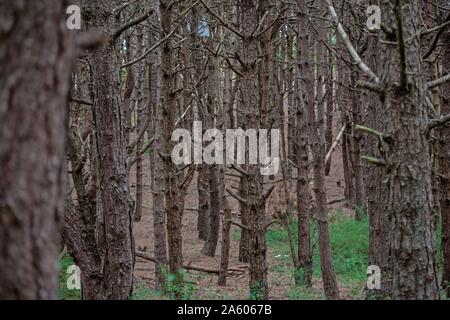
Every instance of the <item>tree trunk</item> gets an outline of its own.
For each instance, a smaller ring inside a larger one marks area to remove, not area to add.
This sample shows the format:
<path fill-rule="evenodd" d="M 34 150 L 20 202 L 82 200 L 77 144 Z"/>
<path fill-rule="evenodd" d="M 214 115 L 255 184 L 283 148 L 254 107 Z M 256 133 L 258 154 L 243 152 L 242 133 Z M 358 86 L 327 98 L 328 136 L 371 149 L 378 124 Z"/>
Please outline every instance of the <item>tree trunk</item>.
<path fill-rule="evenodd" d="M 169 258 L 169 272 L 176 278 L 173 282 L 175 296 L 179 299 L 181 292 L 181 287 L 183 283 L 182 266 L 183 266 L 182 243 L 182 226 L 183 208 L 180 200 L 183 196 L 180 189 L 178 180 L 177 169 L 170 156 L 173 150 L 174 144 L 171 140 L 172 133 L 174 129 L 176 107 L 174 94 L 176 82 L 175 80 L 173 56 L 173 46 L 172 41 L 170 38 L 161 45 L 161 70 L 162 74 L 161 87 L 161 91 L 162 127 L 163 154 L 159 154 L 163 159 L 163 169 L 165 181 L 165 210 L 167 217 L 168 250 Z M 162 38 L 171 32 L 172 27 L 172 14 L 171 1 L 167 0 L 162 0 L 159 2 L 160 16 L 160 30 Z"/>
<path fill-rule="evenodd" d="M 268 117 L 270 93 L 268 89 L 269 83 L 269 77 L 268 72 L 270 64 L 270 31 L 257 37 L 252 36 L 264 14 L 270 16 L 268 1 L 241 0 L 243 15 L 243 29 L 246 36 L 242 45 L 242 56 L 244 60 L 245 68 L 242 79 L 243 105 L 245 111 L 246 128 L 257 130 L 268 128 Z M 251 299 L 264 300 L 268 298 L 268 285 L 267 278 L 265 226 L 266 222 L 265 210 L 264 181 L 259 165 L 247 164 L 245 169 L 249 175 L 243 177 L 247 193 L 246 201 L 248 212 L 248 219 L 246 225 L 249 229 L 248 248 L 250 267 L 249 273 L 250 277 L 249 289 Z M 258 55 L 258 50 L 262 51 L 262 56 Z M 267 25 L 271 25 L 266 21 Z"/>
<path fill-rule="evenodd" d="M 447 125 L 441 129 L 440 137 L 441 141 L 441 152 L 439 160 L 439 173 L 442 175 L 440 188 L 441 192 L 441 213 L 442 235 L 442 253 L 444 261 L 442 281 L 442 286 L 446 291 L 447 297 L 450 297 L 450 146 L 450 127 Z M 442 114 L 450 114 L 450 83 L 448 82 L 440 88 L 443 95 Z M 450 70 L 450 31 L 448 29 L 443 38 L 443 43 L 445 43 L 444 52 L 444 69 L 448 71 Z"/>
<path fill-rule="evenodd" d="M 219 210 L 220 204 L 218 184 L 218 177 L 217 166 L 212 165 L 208 168 L 209 174 L 210 198 L 210 207 L 208 221 L 208 232 L 207 237 L 202 253 L 207 256 L 214 257 L 219 238 L 220 220 Z"/>
<path fill-rule="evenodd" d="M 65 195 L 65 152 L 67 109 L 68 96 L 73 55 L 72 37 L 66 32 L 64 24 L 65 1 L 45 1 L 19 2 L 0 1 L 0 19 L 2 26 L 0 30 L 1 45 L 0 52 L 0 72 L 1 76 L 0 97 L 0 242 L 0 299 L 56 299 L 58 286 L 58 256 Z"/>
<path fill-rule="evenodd" d="M 353 134 L 353 146 L 352 150 L 353 154 L 351 156 L 353 160 L 354 182 L 354 200 L 355 218 L 358 222 L 365 218 L 364 197 L 364 192 L 363 177 L 361 165 L 361 135 L 358 131 L 353 128 L 352 130 Z M 351 88 L 354 88 L 354 90 L 350 90 L 353 120 L 353 125 L 355 126 L 361 124 L 362 118 L 361 97 L 357 91 L 356 84 L 357 78 L 356 74 L 352 73 L 351 78 Z"/>
<path fill-rule="evenodd" d="M 139 76 L 136 82 L 135 80 L 134 97 L 133 101 L 136 106 L 136 135 L 138 135 L 143 129 L 144 131 L 147 124 L 148 112 L 149 108 L 144 105 L 146 91 L 144 90 L 144 86 L 147 74 L 147 68 L 142 62 L 136 65 L 137 71 L 133 72 Z M 136 196 L 134 217 L 134 221 L 137 222 L 141 221 L 143 212 L 143 187 L 144 189 L 143 180 L 143 157 L 142 150 L 144 146 L 144 136 L 137 140 L 135 153 L 136 157 Z M 144 35 L 142 28 L 138 28 L 137 42 L 138 48 L 143 47 Z"/>
<path fill-rule="evenodd" d="M 222 225 L 222 234 L 221 253 L 220 268 L 218 280 L 218 286 L 225 286 L 227 279 L 227 273 L 229 265 L 230 245 L 231 241 L 230 237 L 232 216 L 227 197 L 226 190 L 226 166 L 222 164 L 219 168 L 218 177 L 218 184 L 220 203 L 220 212 L 223 216 Z M 221 129 L 226 128 L 230 126 L 229 111 L 232 107 L 234 99 L 232 96 L 233 92 L 231 74 L 230 70 L 226 70 L 224 78 L 224 99 L 221 110 L 219 112 L 218 122 L 222 124 Z"/>
<path fill-rule="evenodd" d="M 163 125 L 164 117 L 160 97 L 161 92 L 160 87 L 162 74 L 160 69 L 161 61 L 161 54 L 158 49 L 150 56 L 149 75 L 149 91 L 150 101 L 149 106 L 152 117 L 153 125 L 154 146 L 150 153 L 150 164 L 152 168 L 151 180 L 153 217 L 154 249 L 155 257 L 156 261 L 155 266 L 155 275 L 156 279 L 155 286 L 155 290 L 165 291 L 165 286 L 168 266 L 167 247 L 166 218 L 164 189 L 165 191 L 164 162 L 160 155 L 164 152 L 163 129 Z M 155 36 L 150 30 L 148 38 L 152 41 L 158 41 Z M 158 21 L 158 15 L 155 15 L 155 21 Z"/>
<path fill-rule="evenodd" d="M 191 31 L 192 44 L 195 49 L 192 60 L 195 66 L 194 81 L 198 81 L 196 89 L 196 102 L 194 114 L 195 121 L 202 121 L 202 128 L 207 128 L 206 122 L 207 108 L 205 105 L 206 97 L 206 91 L 208 76 L 206 68 L 209 63 L 204 63 L 207 58 L 202 47 L 201 39 L 198 33 L 198 28 L 194 27 Z M 197 168 L 197 181 L 198 203 L 198 216 L 197 223 L 198 239 L 207 241 L 209 226 L 210 198 L 210 190 L 208 174 L 208 167 L 203 164 L 199 164 Z M 201 17 L 196 6 L 192 10 L 192 16 L 193 26 L 199 26 L 201 22 Z"/>
<path fill-rule="evenodd" d="M 334 77 L 333 79 L 334 74 L 333 70 L 334 66 L 333 55 L 330 51 L 327 54 L 328 69 L 329 75 L 327 76 L 326 87 L 326 126 L 325 133 L 326 147 L 325 149 L 327 153 L 330 150 L 333 143 L 333 113 L 334 109 L 333 92 L 333 83 Z M 325 175 L 328 176 L 330 175 L 331 167 L 331 159 L 326 163 L 325 170 Z"/>
<path fill-rule="evenodd" d="M 347 112 L 345 110 L 341 110 L 342 120 L 342 124 L 346 126 L 346 128 L 342 140 L 342 159 L 344 175 L 344 195 L 348 205 L 352 205 L 354 197 L 353 190 L 354 192 L 351 170 L 350 153 L 349 146 L 351 142 L 350 138 L 351 134 L 351 128 Z"/>
<path fill-rule="evenodd" d="M 321 267 L 325 294 L 327 298 L 334 300 L 339 299 L 339 295 L 336 278 L 333 269 L 328 226 L 327 207 L 327 197 L 326 192 L 324 166 L 325 151 L 324 139 L 321 139 L 323 131 L 319 128 L 323 129 L 323 116 L 318 116 L 315 122 L 314 104 L 309 103 L 308 108 L 308 115 L 309 119 L 311 148 L 314 160 L 314 191 L 316 198 L 316 204 L 318 227 L 320 256 L 321 262 Z M 320 110 L 324 106 L 319 103 L 319 113 L 324 112 Z M 316 131 L 318 126 L 321 133 Z"/>
<path fill-rule="evenodd" d="M 309 128 L 310 144 L 314 162 L 314 191 L 316 198 L 316 204 L 319 244 L 320 258 L 324 290 L 327 299 L 334 300 L 339 299 L 339 295 L 337 283 L 333 268 L 328 226 L 327 199 L 325 180 L 325 158 L 326 154 L 325 147 L 325 134 L 324 111 L 324 106 L 322 98 L 322 75 L 319 67 L 318 77 L 317 94 L 317 119 L 316 117 L 314 100 L 312 96 L 313 90 L 309 90 L 306 86 L 303 89 Z M 312 70 L 308 68 L 307 75 L 304 75 L 305 79 L 312 79 Z M 322 57 L 323 49 L 320 44 L 317 51 L 317 57 Z"/>
<path fill-rule="evenodd" d="M 221 200 L 219 196 L 218 183 L 218 176 L 219 172 L 217 165 L 208 165 L 209 181 L 209 189 L 210 193 L 209 198 L 210 202 L 208 222 L 208 234 L 202 253 L 207 256 L 214 257 L 219 238 L 220 224 L 220 217 L 219 213 Z M 219 74 L 219 70 L 216 57 L 210 57 L 210 60 L 207 65 L 206 104 L 206 113 L 205 115 L 206 119 L 205 123 L 208 129 L 213 129 L 214 125 L 215 114 L 217 114 L 218 96 L 218 90 L 220 87 Z"/>
<path fill-rule="evenodd" d="M 197 178 L 198 200 L 198 219 L 197 221 L 198 239 L 206 241 L 208 233 L 208 218 L 210 209 L 209 200 L 209 196 L 210 194 L 209 189 L 209 185 L 208 172 L 206 166 L 202 165 L 199 165 Z"/>
<path fill-rule="evenodd" d="M 435 246 L 435 235 L 431 220 L 432 205 L 431 176 L 430 145 L 426 130 L 428 114 L 425 104 L 425 83 L 422 72 L 422 60 L 419 40 L 413 37 L 420 28 L 419 2 L 414 0 L 396 1 L 394 6 L 391 1 L 383 0 L 381 9 L 386 17 L 386 25 L 394 31 L 399 45 L 395 46 L 382 44 L 381 61 L 382 70 L 381 78 L 385 89 L 382 96 L 385 134 L 388 138 L 383 145 L 386 155 L 386 173 L 388 184 L 388 192 L 387 208 L 393 233 L 391 245 L 392 257 L 392 299 L 437 299 L 439 295 L 434 254 Z M 382 41 L 393 41 L 393 36 L 380 33 Z"/>
<path fill-rule="evenodd" d="M 389 218 L 386 213 L 387 185 L 384 181 L 384 173 L 382 168 L 363 162 L 366 183 L 367 205 L 367 211 L 369 223 L 369 253 L 368 262 L 369 266 L 378 266 L 381 270 L 382 275 L 381 280 L 381 288 L 373 290 L 366 290 L 366 299 L 386 299 L 390 297 L 391 287 L 390 236 Z M 383 129 L 383 122 L 379 115 L 383 113 L 381 102 L 376 93 L 370 92 L 367 95 L 367 110 L 364 111 L 365 117 L 364 121 L 367 126 L 381 132 Z M 377 39 L 373 37 L 368 39 L 368 52 L 366 56 L 369 66 L 375 70 L 379 69 L 378 61 L 379 49 Z M 381 158 L 379 140 L 373 136 L 367 136 L 364 150 L 364 154 L 373 156 L 377 158 Z"/>
<path fill-rule="evenodd" d="M 310 194 L 308 170 L 309 163 L 308 150 L 308 121 L 306 113 L 306 103 L 303 92 L 311 90 L 311 79 L 305 79 L 303 83 L 299 81 L 297 93 L 297 132 L 296 137 L 298 140 L 296 147 L 297 172 L 297 196 L 298 218 L 298 257 L 299 267 L 296 278 L 297 284 L 312 287 L 312 255 L 310 229 Z M 311 42 L 309 34 L 304 30 L 307 30 L 307 24 L 306 15 L 299 13 L 298 31 L 298 38 L 297 42 L 298 50 L 297 62 L 299 75 L 310 76 L 309 65 Z M 302 6 L 299 10 L 304 12 L 306 6 Z"/>
<path fill-rule="evenodd" d="M 126 164 L 127 152 L 127 145 L 125 145 L 125 128 L 126 120 L 121 97 L 120 74 L 122 59 L 116 53 L 115 43 L 112 42 L 90 53 L 88 60 L 92 68 L 93 80 L 96 87 L 94 101 L 94 121 L 97 146 L 98 196 L 101 203 L 98 213 L 100 217 L 98 231 L 103 234 L 99 245 L 102 253 L 102 261 L 104 268 L 102 275 L 106 289 L 104 299 L 128 299 L 133 289 L 134 249 L 133 226 L 133 203 L 129 189 Z M 113 15 L 107 13 L 119 5 L 119 1 L 93 1 L 89 4 L 89 8 L 93 14 L 89 23 L 89 27 L 102 27 L 107 32 L 112 33 L 118 25 L 119 20 Z"/>
<path fill-rule="evenodd" d="M 239 261 L 243 263 L 249 263 L 249 230 L 241 228 L 240 232 L 239 251 Z M 247 226 L 248 224 L 248 205 L 245 203 L 239 203 L 240 219 L 240 224 Z M 240 198 L 247 199 L 247 182 L 245 177 L 241 177 L 239 187 Z"/>

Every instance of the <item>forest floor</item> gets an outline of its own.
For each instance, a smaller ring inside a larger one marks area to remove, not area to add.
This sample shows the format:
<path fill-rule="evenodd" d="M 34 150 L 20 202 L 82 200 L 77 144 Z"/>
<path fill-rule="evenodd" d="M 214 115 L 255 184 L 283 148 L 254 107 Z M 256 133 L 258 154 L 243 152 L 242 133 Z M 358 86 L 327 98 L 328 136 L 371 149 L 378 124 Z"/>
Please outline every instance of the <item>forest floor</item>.
<path fill-rule="evenodd" d="M 367 266 L 368 246 L 368 221 L 356 222 L 353 218 L 354 212 L 346 207 L 342 201 L 344 189 L 344 183 L 341 152 L 338 147 L 332 157 L 331 172 L 326 180 L 328 200 L 337 202 L 329 206 L 330 218 L 330 234 L 334 267 L 339 284 L 341 299 L 362 299 Z M 294 285 L 293 267 L 286 230 L 281 225 L 273 224 L 267 232 L 267 259 L 270 294 L 270 299 L 324 299 L 321 278 L 316 226 L 312 222 L 311 227 L 314 250 L 313 265 L 314 272 L 313 285 L 311 289 L 299 288 Z M 248 273 L 229 276 L 225 287 L 217 286 L 217 275 L 189 270 L 186 274 L 187 285 L 184 294 L 184 299 L 248 299 Z M 214 258 L 210 258 L 200 254 L 204 241 L 198 240 L 197 223 L 197 212 L 198 200 L 196 180 L 195 178 L 187 193 L 183 225 L 183 251 L 184 263 L 218 270 L 220 262 L 220 240 Z M 150 169 L 147 154 L 144 161 L 144 196 L 142 220 L 134 225 L 136 249 L 153 255 L 152 195 L 150 185 Z M 158 293 L 153 291 L 154 283 L 154 263 L 138 258 L 135 265 L 136 288 L 133 299 L 161 299 Z M 238 254 L 240 230 L 233 226 L 231 232 L 230 267 L 246 267 L 238 261 Z M 268 201 L 267 210 L 269 216 L 283 204 L 281 184 L 278 184 Z M 67 299 L 76 299 L 80 293 L 69 291 L 62 285 L 60 296 Z M 131 192 L 135 194 L 135 172 L 133 167 L 131 174 Z M 62 269 L 71 264 L 70 258 L 66 256 L 62 259 Z M 230 206 L 236 210 L 238 205 L 234 199 L 230 198 Z M 293 233 L 296 237 L 296 226 L 292 223 Z M 66 277 L 62 271 L 62 284 Z M 290 197 L 295 199 L 294 192 Z"/>
<path fill-rule="evenodd" d="M 267 258 L 270 293 L 270 299 L 318 299 L 323 298 L 323 293 L 320 272 L 317 241 L 317 233 L 312 223 L 313 243 L 315 247 L 313 288 L 309 290 L 296 288 L 293 281 L 293 271 L 288 242 L 287 233 L 282 226 L 274 224 L 268 231 L 267 236 L 268 251 Z M 354 281 L 356 272 L 360 273 L 360 280 L 364 281 L 368 261 L 361 261 L 362 257 L 344 256 L 352 248 L 339 248 L 335 246 L 360 245 L 359 238 L 361 233 L 351 234 L 358 228 L 366 228 L 368 224 L 353 225 L 348 217 L 353 215 L 352 211 L 341 207 L 345 204 L 339 201 L 330 207 L 331 218 L 334 222 L 331 228 L 332 245 L 335 253 L 339 253 L 339 257 L 335 256 L 335 264 L 345 264 L 335 266 L 341 293 L 341 298 L 350 299 L 358 296 L 364 287 L 363 283 Z M 184 263 L 212 269 L 218 269 L 220 264 L 220 238 L 214 259 L 201 254 L 204 242 L 198 239 L 197 224 L 198 195 L 195 177 L 187 193 L 183 221 L 183 251 Z M 228 276 L 226 287 L 217 286 L 217 275 L 194 271 L 190 271 L 185 274 L 188 284 L 185 294 L 185 298 L 199 299 L 248 299 L 248 272 L 242 275 Z M 153 221 L 151 213 L 152 199 L 150 184 L 150 170 L 147 156 L 144 162 L 144 189 L 143 216 L 141 221 L 135 224 L 135 232 L 136 248 L 147 251 L 153 256 Z M 135 270 L 136 279 L 138 283 L 135 298 L 139 299 L 160 298 L 150 288 L 154 288 L 154 263 L 137 258 Z M 343 199 L 344 184 L 341 153 L 338 148 L 333 155 L 330 175 L 327 179 L 327 189 L 329 201 Z M 246 265 L 239 262 L 238 258 L 240 231 L 238 227 L 232 226 L 229 267 L 241 267 Z M 266 207 L 268 216 L 274 215 L 274 207 L 279 208 L 285 202 L 281 195 L 282 185 L 278 183 L 270 198 Z M 229 197 L 230 205 L 237 214 L 238 204 L 235 200 Z M 131 186 L 134 193 L 134 171 L 132 170 Z M 368 239 L 364 239 L 363 246 L 368 248 Z M 290 197 L 295 200 L 295 187 Z M 360 253 L 367 258 L 367 249 Z M 340 115 L 336 114 L 335 119 L 339 119 Z M 339 130 L 336 123 L 335 131 Z M 296 230 L 291 233 L 296 235 Z"/>
<path fill-rule="evenodd" d="M 320 268 L 318 256 L 317 235 L 314 224 L 312 224 L 313 236 L 313 242 L 315 246 L 314 273 L 314 285 L 312 290 L 303 290 L 296 288 L 293 282 L 292 261 L 289 251 L 287 233 L 283 227 L 275 224 L 268 230 L 267 237 L 268 248 L 267 257 L 270 292 L 270 299 L 306 298 L 319 299 L 323 297 L 320 278 Z M 344 203 L 336 203 L 330 210 L 333 223 L 331 227 L 333 252 L 340 254 L 335 264 L 346 264 L 342 266 L 335 266 L 340 285 L 342 298 L 349 299 L 362 290 L 363 284 L 353 282 L 349 277 L 355 278 L 355 271 L 360 272 L 364 278 L 367 266 L 367 262 L 351 256 L 341 256 L 351 248 L 339 248 L 335 246 L 359 245 L 360 232 L 353 235 L 354 229 L 368 227 L 363 223 L 359 225 L 353 225 L 349 216 L 353 214 L 350 210 L 339 208 Z M 217 285 L 217 275 L 193 271 L 186 272 L 186 278 L 189 283 L 185 293 L 185 298 L 200 299 L 248 299 L 248 274 L 229 276 L 227 280 L 227 286 L 221 287 Z M 195 178 L 188 191 L 186 199 L 186 208 L 183 220 L 183 249 L 184 263 L 212 269 L 218 269 L 220 262 L 220 240 L 214 258 L 207 257 L 200 253 L 205 242 L 198 240 L 197 223 L 197 212 L 192 208 L 197 208 L 197 188 Z M 153 250 L 153 221 L 151 213 L 152 206 L 150 185 L 146 182 L 144 190 L 143 216 L 141 221 L 135 224 L 135 232 L 136 248 L 146 251 L 152 256 Z M 138 285 L 135 298 L 159 298 L 150 288 L 154 288 L 154 263 L 137 258 L 135 272 Z M 338 185 L 343 185 L 342 173 L 338 167 L 333 167 L 331 175 L 327 179 L 328 194 L 330 200 L 342 199 L 344 190 Z M 246 265 L 239 262 L 238 257 L 240 232 L 239 228 L 233 226 L 231 234 L 230 267 L 241 267 Z M 277 205 L 280 185 L 278 185 L 273 197 L 268 202 L 268 213 L 272 211 L 271 205 Z M 151 181 L 146 167 L 147 163 L 144 167 L 144 181 Z M 238 204 L 230 198 L 231 207 L 236 208 Z M 369 239 L 364 239 L 364 245 L 367 249 Z M 333 157 L 339 162 L 339 151 Z M 367 256 L 367 252 L 361 252 L 362 256 Z"/>

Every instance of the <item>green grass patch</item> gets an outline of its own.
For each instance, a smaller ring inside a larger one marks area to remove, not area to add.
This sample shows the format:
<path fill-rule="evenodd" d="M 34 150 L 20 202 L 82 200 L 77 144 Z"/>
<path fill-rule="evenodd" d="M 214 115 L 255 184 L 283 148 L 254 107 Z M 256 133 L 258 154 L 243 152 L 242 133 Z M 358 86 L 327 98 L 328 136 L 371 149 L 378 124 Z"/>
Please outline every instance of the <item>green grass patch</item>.
<path fill-rule="evenodd" d="M 366 274 L 368 262 L 369 232 L 368 220 L 358 221 L 351 217 L 344 217 L 341 212 L 337 212 L 330 221 L 329 229 L 330 235 L 330 241 L 333 258 L 333 266 L 339 281 L 353 290 L 352 295 L 358 296 L 361 285 L 368 279 Z M 274 266 L 274 270 L 279 274 L 283 268 L 292 274 L 294 270 L 286 265 L 292 265 L 286 228 L 278 227 L 269 230 L 267 234 L 267 245 L 275 250 L 275 258 L 281 261 Z M 319 253 L 317 227 L 315 223 L 311 223 L 311 234 L 313 249 L 313 273 L 315 278 L 321 278 L 320 257 Z M 288 292 L 289 297 L 308 299 L 304 291 L 295 288 Z M 293 221 L 290 225 L 295 245 L 297 245 L 297 223 Z M 313 296 L 313 293 L 307 293 Z"/>
<path fill-rule="evenodd" d="M 160 300 L 165 298 L 161 295 L 161 293 L 151 289 L 143 283 L 138 283 L 135 288 L 130 298 L 132 300 Z"/>
<path fill-rule="evenodd" d="M 337 216 L 334 221 L 330 224 L 330 240 L 333 258 L 333 265 L 337 278 L 344 283 L 350 283 L 355 281 L 359 282 L 363 282 L 367 280 L 367 274 L 369 243 L 369 231 L 368 220 L 356 221 L 354 218 L 342 217 Z M 320 275 L 320 260 L 318 244 L 315 247 L 313 261 L 315 275 Z"/>
<path fill-rule="evenodd" d="M 312 288 L 312 289 L 303 288 L 296 286 L 292 286 L 289 290 L 287 294 L 287 298 L 290 300 L 325 300 L 325 297 L 322 289 L 316 289 Z"/>
<path fill-rule="evenodd" d="M 69 273 L 68 270 L 69 267 L 74 265 L 74 262 L 72 258 L 68 253 L 64 253 L 60 259 L 59 263 L 60 267 L 60 273 L 59 275 L 60 277 L 58 295 L 59 299 L 64 300 L 77 300 L 81 299 L 81 294 L 80 290 L 76 289 L 69 289 L 68 284 L 68 279 L 72 274 Z"/>

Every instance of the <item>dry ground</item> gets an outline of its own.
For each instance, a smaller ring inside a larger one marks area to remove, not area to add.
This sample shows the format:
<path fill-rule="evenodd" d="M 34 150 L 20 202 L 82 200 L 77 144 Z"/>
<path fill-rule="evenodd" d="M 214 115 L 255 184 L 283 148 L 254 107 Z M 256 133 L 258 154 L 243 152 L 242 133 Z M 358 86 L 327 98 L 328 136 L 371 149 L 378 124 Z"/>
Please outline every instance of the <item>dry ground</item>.
<path fill-rule="evenodd" d="M 198 233 L 196 228 L 197 218 L 197 213 L 190 209 L 197 208 L 198 200 L 196 183 L 195 178 L 188 191 L 183 222 L 183 249 L 184 263 L 211 268 L 218 268 L 220 261 L 220 241 L 214 258 L 206 257 L 200 253 L 204 242 L 198 239 Z M 229 276 L 226 287 L 218 287 L 217 282 L 217 276 L 193 271 L 189 272 L 188 281 L 192 283 L 195 289 L 193 297 L 204 299 L 246 299 L 248 295 L 248 274 L 237 276 Z M 142 221 L 135 224 L 135 232 L 136 248 L 144 249 L 153 256 L 153 224 L 151 211 L 152 205 L 152 195 L 150 187 L 150 172 L 148 156 L 146 156 L 144 162 L 144 197 Z M 269 271 L 270 299 L 286 299 L 287 290 L 293 285 L 292 275 L 273 272 L 270 271 L 279 264 L 279 259 L 274 249 L 269 247 L 267 254 L 267 259 Z M 343 195 L 343 176 L 341 154 L 339 147 L 333 155 L 331 175 L 327 179 L 328 200 L 342 199 Z M 137 258 L 136 267 L 136 277 L 137 283 L 142 283 L 153 289 L 154 281 L 154 263 Z M 230 267 L 243 266 L 238 260 L 238 251 L 239 243 L 238 238 L 239 230 L 233 226 L 230 256 Z M 279 183 L 272 196 L 269 200 L 268 211 L 274 211 L 270 209 L 271 203 L 277 202 L 280 194 L 281 186 Z M 135 173 L 133 168 L 131 174 L 132 192 L 135 193 Z M 330 206 L 330 212 L 337 208 L 342 207 L 344 203 L 337 203 Z M 314 288 L 320 291 L 321 281 L 314 279 Z M 342 299 L 347 297 L 346 288 L 341 287 Z M 230 197 L 231 206 L 235 208 L 238 204 Z M 345 214 L 351 214 L 350 210 L 344 210 Z M 340 118 L 337 113 L 334 118 Z M 340 128 L 335 128 L 335 132 Z"/>

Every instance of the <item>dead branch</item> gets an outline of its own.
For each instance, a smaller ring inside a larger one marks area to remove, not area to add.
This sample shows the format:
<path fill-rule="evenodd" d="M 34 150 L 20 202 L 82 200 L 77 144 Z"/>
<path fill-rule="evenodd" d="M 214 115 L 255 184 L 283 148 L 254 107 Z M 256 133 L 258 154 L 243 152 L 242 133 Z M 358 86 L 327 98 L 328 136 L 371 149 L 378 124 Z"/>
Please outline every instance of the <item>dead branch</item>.
<path fill-rule="evenodd" d="M 205 0 L 200 0 L 200 1 L 207 11 L 218 20 L 221 24 L 223 26 L 228 29 L 232 32 L 238 36 L 243 39 L 244 37 L 239 31 L 234 28 L 228 23 L 227 23 L 208 6 L 204 1 Z"/>
<path fill-rule="evenodd" d="M 71 102 L 80 104 L 89 106 L 93 106 L 93 103 L 89 101 L 84 100 L 80 98 L 70 97 L 69 100 Z"/>
<path fill-rule="evenodd" d="M 111 40 L 114 41 L 118 38 L 119 38 L 122 33 L 129 28 L 134 26 L 147 19 L 153 14 L 154 10 L 150 9 L 145 13 L 126 23 L 116 29 L 111 36 Z"/>
<path fill-rule="evenodd" d="M 364 89 L 378 93 L 382 93 L 383 92 L 382 87 L 378 84 L 370 82 L 364 81 L 357 81 L 356 86 L 359 88 Z"/>
<path fill-rule="evenodd" d="M 198 266 L 193 265 L 189 264 L 184 264 L 183 267 L 184 269 L 189 270 L 202 272 L 214 274 L 219 274 L 220 270 Z M 157 261 L 155 258 L 148 255 L 144 253 L 138 252 L 136 252 L 136 257 L 155 263 L 157 263 Z M 229 268 L 226 270 L 231 273 L 235 272 L 242 273 L 243 275 L 247 271 L 239 268 Z"/>
<path fill-rule="evenodd" d="M 445 125 L 449 122 L 450 122 L 450 114 L 449 114 L 445 116 L 444 116 L 439 119 L 436 119 L 429 122 L 428 127 L 428 132 L 430 132 L 432 130 Z"/>
<path fill-rule="evenodd" d="M 262 202 L 265 203 L 273 191 L 275 187 L 275 184 L 273 184 L 269 189 L 263 196 L 262 198 Z"/>
<path fill-rule="evenodd" d="M 345 131 L 347 127 L 347 124 L 344 124 L 343 128 L 342 128 L 333 144 L 332 145 L 325 158 L 325 164 L 328 164 L 329 160 L 330 161 L 332 154 L 334 151 L 339 142 L 342 138 Z"/>
<path fill-rule="evenodd" d="M 358 66 L 361 71 L 365 73 L 369 76 L 370 80 L 378 84 L 380 81 L 378 77 L 370 68 L 367 64 L 365 64 L 354 47 L 349 38 L 342 25 L 339 21 L 337 14 L 331 0 L 325 0 L 328 6 L 328 9 L 331 15 L 332 19 L 336 26 L 337 31 L 348 50 L 353 59 L 355 64 Z"/>
<path fill-rule="evenodd" d="M 368 156 L 362 156 L 361 159 L 367 161 L 367 162 L 377 166 L 385 166 L 388 164 L 383 160 Z"/>
<path fill-rule="evenodd" d="M 355 128 L 355 130 L 366 132 L 366 133 L 374 135 L 379 138 L 380 142 L 389 141 L 389 136 L 384 134 L 381 132 L 374 129 L 370 128 L 360 125 L 356 125 Z"/>
<path fill-rule="evenodd" d="M 229 189 L 227 188 L 226 190 L 229 194 L 231 196 L 235 199 L 242 203 L 246 205 L 247 204 L 247 200 L 244 199 L 237 195 Z"/>
<path fill-rule="evenodd" d="M 432 89 L 436 87 L 446 83 L 450 81 L 450 74 L 449 74 L 445 76 L 430 82 L 427 85 L 428 89 Z"/>

